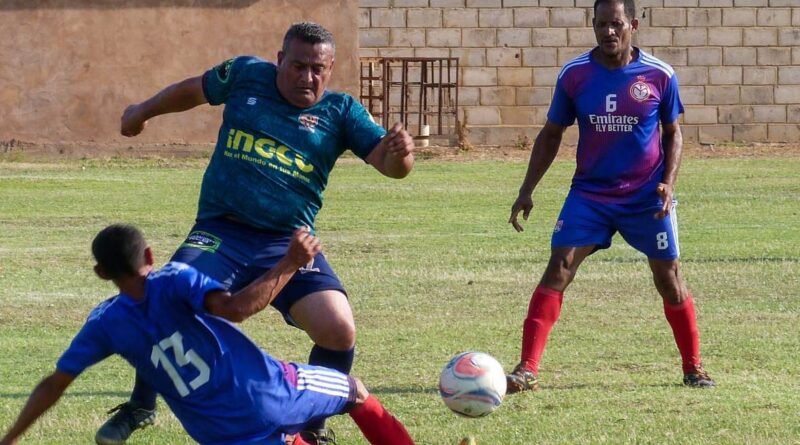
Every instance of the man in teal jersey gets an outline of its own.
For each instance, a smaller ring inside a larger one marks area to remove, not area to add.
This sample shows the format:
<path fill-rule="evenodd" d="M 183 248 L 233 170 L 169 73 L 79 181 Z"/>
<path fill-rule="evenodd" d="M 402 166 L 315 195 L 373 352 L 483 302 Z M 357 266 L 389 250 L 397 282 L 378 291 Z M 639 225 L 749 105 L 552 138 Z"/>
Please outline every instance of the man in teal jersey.
<path fill-rule="evenodd" d="M 159 115 L 187 110 L 202 104 L 226 104 L 217 143 L 202 182 L 196 224 L 171 260 L 187 263 L 235 292 L 274 266 L 286 250 L 293 231 L 304 225 L 313 229 L 315 217 L 322 205 L 322 193 L 337 158 L 348 149 L 388 178 L 407 177 L 414 164 L 414 140 L 399 123 L 388 132 L 374 122 L 362 105 L 350 95 L 327 90 L 334 64 L 335 45 L 331 33 L 315 23 L 297 23 L 288 29 L 275 64 L 248 55 L 231 59 L 201 74 L 170 85 L 146 101 L 127 107 L 121 119 L 121 134 L 134 137 L 143 130 L 148 119 Z M 306 331 L 315 344 L 309 356 L 309 363 L 349 373 L 352 366 L 355 343 L 354 319 L 343 286 L 321 252 L 297 273 L 271 304 L 282 313 L 287 322 Z M 138 378 L 130 401 L 119 406 L 115 415 L 97 432 L 98 444 L 123 444 L 132 432 L 153 422 L 155 415 L 155 392 Z M 319 443 L 326 443 L 324 424 L 308 426 Z"/>

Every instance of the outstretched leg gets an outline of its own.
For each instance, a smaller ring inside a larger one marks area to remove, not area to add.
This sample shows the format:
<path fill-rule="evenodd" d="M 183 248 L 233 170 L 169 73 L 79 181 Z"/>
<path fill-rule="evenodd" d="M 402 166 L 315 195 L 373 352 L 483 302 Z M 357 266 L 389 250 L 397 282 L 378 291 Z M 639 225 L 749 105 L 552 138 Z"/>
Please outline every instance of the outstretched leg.
<path fill-rule="evenodd" d="M 307 431 L 294 434 L 305 427 L 309 419 L 326 418 L 333 415 L 348 413 L 362 432 L 369 443 L 376 445 L 413 445 L 414 443 L 402 423 L 389 413 L 375 397 L 369 394 L 364 385 L 357 379 L 330 369 L 309 365 L 292 363 L 287 366 L 287 377 L 296 389 L 296 393 L 289 396 L 288 402 L 276 414 L 283 424 L 286 432 L 291 434 L 285 438 L 291 445 L 318 445 L 322 444 L 335 445 L 337 440 L 329 429 L 323 435 L 311 434 Z"/>
<path fill-rule="evenodd" d="M 377 445 L 413 445 L 414 442 L 401 422 L 385 409 L 378 399 L 368 393 L 361 380 L 355 379 L 358 387 L 358 399 L 354 407 L 350 410 L 349 414 L 370 444 Z"/>

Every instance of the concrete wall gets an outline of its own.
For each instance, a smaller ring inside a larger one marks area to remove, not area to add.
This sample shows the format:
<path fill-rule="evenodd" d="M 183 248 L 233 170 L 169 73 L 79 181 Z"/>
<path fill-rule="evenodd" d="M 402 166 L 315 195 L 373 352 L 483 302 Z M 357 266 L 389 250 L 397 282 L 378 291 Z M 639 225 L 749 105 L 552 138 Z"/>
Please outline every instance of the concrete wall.
<path fill-rule="evenodd" d="M 595 45 L 591 24 L 593 0 L 360 0 L 360 55 L 387 57 L 459 57 L 461 66 L 460 117 L 467 125 L 470 142 L 480 144 L 514 144 L 534 136 L 545 119 L 556 75 L 562 64 Z M 687 111 L 682 121 L 686 139 L 705 142 L 734 141 L 800 141 L 800 0 L 638 0 L 637 11 L 641 25 L 635 44 L 673 65 L 678 74 Z M 575 141 L 575 130 L 568 132 L 568 140 Z"/>
<path fill-rule="evenodd" d="M 145 99 L 170 83 L 199 74 L 228 58 L 241 54 L 253 54 L 275 61 L 284 32 L 291 23 L 303 20 L 318 21 L 333 32 L 337 43 L 336 68 L 332 87 L 356 94 L 358 90 L 357 24 L 358 0 L 102 0 L 5 0 L 0 2 L 0 29 L 4 30 L 0 44 L 0 140 L 14 139 L 35 142 L 124 142 L 119 133 L 119 117 L 127 104 Z M 186 113 L 164 116 L 151 123 L 136 142 L 178 142 L 201 143 L 215 141 L 221 108 L 205 106 Z"/>

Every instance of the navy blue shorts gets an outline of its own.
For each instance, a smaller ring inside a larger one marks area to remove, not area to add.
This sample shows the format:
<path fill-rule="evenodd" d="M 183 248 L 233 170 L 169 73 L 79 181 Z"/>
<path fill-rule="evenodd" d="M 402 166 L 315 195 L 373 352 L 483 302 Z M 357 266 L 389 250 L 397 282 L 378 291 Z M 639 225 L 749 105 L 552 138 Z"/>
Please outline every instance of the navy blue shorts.
<path fill-rule="evenodd" d="M 572 190 L 567 197 L 553 231 L 550 247 L 578 247 L 596 245 L 598 250 L 610 247 L 613 235 L 618 231 L 626 242 L 649 258 L 663 260 L 673 260 L 679 258 L 679 250 L 676 207 L 678 202 L 674 200 L 670 214 L 661 219 L 654 218 L 654 214 L 661 210 L 662 201 L 657 197 L 648 202 L 629 204 L 616 204 L 599 202 L 582 196 Z"/>
<path fill-rule="evenodd" d="M 244 224 L 223 219 L 197 221 L 184 242 L 170 259 L 188 264 L 223 284 L 232 293 L 242 289 L 274 266 L 286 253 L 292 234 L 282 234 L 260 230 Z M 344 287 L 321 252 L 312 261 L 297 272 L 278 295 L 272 304 L 283 316 L 288 324 L 296 326 L 289 314 L 289 310 L 294 303 L 309 294 L 325 290 L 338 290 L 346 295 Z"/>

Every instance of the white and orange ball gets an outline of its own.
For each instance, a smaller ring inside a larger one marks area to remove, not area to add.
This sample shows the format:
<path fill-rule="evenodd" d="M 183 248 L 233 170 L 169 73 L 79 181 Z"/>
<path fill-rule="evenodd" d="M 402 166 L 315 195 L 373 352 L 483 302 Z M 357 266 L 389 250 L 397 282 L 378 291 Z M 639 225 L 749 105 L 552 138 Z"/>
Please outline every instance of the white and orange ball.
<path fill-rule="evenodd" d="M 456 413 L 468 417 L 483 417 L 496 410 L 500 405 L 506 392 L 506 379 L 504 370 L 497 360 L 485 353 L 479 352 L 464 352 L 457 355 L 450 360 L 441 372 L 439 382 L 439 392 L 446 406 Z"/>

